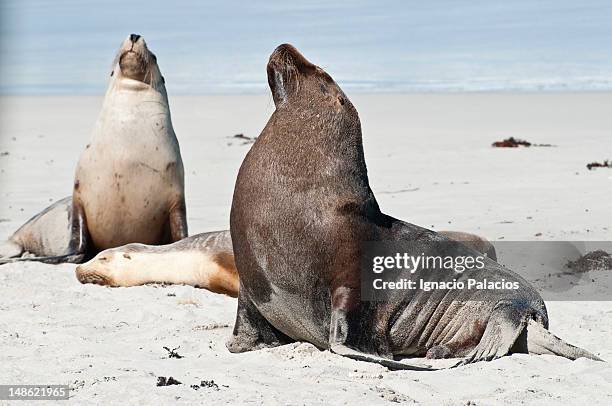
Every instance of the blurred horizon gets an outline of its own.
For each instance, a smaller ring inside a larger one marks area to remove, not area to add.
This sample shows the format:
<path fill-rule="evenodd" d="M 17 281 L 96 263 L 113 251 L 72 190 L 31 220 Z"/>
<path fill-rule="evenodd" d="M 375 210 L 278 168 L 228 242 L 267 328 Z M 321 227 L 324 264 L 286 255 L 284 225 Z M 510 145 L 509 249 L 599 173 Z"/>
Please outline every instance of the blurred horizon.
<path fill-rule="evenodd" d="M 234 1 L 218 2 L 188 0 L 169 5 L 160 1 L 100 2 L 24 0 L 3 0 L 0 4 L 0 95 L 103 94 L 115 53 L 122 40 L 132 32 L 143 35 L 157 57 L 170 94 L 246 94 L 267 92 L 266 65 L 269 54 L 281 43 L 291 42 L 311 61 L 327 70 L 345 90 L 354 92 L 579 91 L 612 90 L 612 54 L 608 49 L 612 44 L 612 3 L 598 0 L 578 2 L 566 0 L 471 1 L 465 2 L 446 0 L 425 3 L 410 1 L 357 1 L 290 3 L 278 0 L 242 3 Z"/>

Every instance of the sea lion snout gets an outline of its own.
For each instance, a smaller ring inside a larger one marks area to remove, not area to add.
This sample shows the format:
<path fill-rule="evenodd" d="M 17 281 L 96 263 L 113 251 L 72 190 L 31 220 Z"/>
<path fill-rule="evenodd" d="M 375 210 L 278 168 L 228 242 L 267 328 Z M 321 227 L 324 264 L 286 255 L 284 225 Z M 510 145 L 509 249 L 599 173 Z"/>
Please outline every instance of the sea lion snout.
<path fill-rule="evenodd" d="M 317 71 L 318 67 L 310 62 L 292 45 L 288 44 L 282 44 L 275 49 L 271 55 L 267 67 L 267 71 L 268 81 L 273 97 L 275 104 L 278 105 L 297 92 L 300 88 L 300 83 L 304 77 Z"/>
<path fill-rule="evenodd" d="M 120 51 L 119 51 L 121 55 L 128 53 L 131 51 L 135 53 L 143 55 L 149 52 L 146 42 L 143 36 L 136 34 L 131 34 L 126 37 L 121 46 Z"/>
<path fill-rule="evenodd" d="M 329 74 L 319 67 L 306 59 L 292 44 L 282 44 L 276 48 L 270 57 L 267 67 L 268 81 L 276 107 L 278 107 L 291 97 L 295 102 L 311 104 L 316 100 L 320 101 L 323 105 L 332 106 L 335 111 L 339 112 L 351 106 L 347 98 Z"/>
<path fill-rule="evenodd" d="M 108 285 L 113 286 L 112 267 L 112 260 L 115 258 L 108 252 L 104 252 L 99 254 L 88 262 L 81 264 L 76 267 L 75 273 L 77 278 L 81 283 L 85 284 L 89 283 L 103 285 Z"/>
<path fill-rule="evenodd" d="M 336 127 L 342 122 L 347 121 L 352 125 L 357 124 L 358 120 L 356 111 L 348 98 L 330 75 L 323 69 L 307 60 L 295 47 L 289 44 L 282 44 L 276 48 L 269 58 L 267 69 L 268 81 L 276 107 L 280 108 L 290 99 L 292 105 L 301 105 L 306 108 L 322 108 L 321 113 L 328 117 L 326 119 Z"/>
<path fill-rule="evenodd" d="M 122 45 L 123 50 L 128 50 L 133 47 L 131 46 L 134 45 L 134 46 L 138 43 L 142 43 L 146 48 L 146 43 L 144 37 L 138 34 L 130 33 L 125 39 Z"/>
<path fill-rule="evenodd" d="M 306 73 L 310 72 L 316 69 L 318 67 L 309 61 L 291 44 L 281 44 L 274 50 L 269 59 L 268 66 L 273 66 L 273 67 L 290 65 L 301 72 Z"/>
<path fill-rule="evenodd" d="M 156 59 L 155 55 L 148 49 L 145 38 L 137 34 L 130 34 L 123 42 L 118 54 L 118 60 L 120 71 L 123 77 L 140 81 L 148 84 L 152 84 L 155 71 Z"/>

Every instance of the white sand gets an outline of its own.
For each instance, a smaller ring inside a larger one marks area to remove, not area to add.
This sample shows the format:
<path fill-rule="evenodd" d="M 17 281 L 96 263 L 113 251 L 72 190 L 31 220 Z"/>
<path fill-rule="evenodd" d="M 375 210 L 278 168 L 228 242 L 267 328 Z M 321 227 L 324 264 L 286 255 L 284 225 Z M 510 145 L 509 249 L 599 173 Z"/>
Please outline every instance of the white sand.
<path fill-rule="evenodd" d="M 381 367 L 337 357 L 304 343 L 240 355 L 230 354 L 223 345 L 234 322 L 235 300 L 186 286 L 150 286 L 114 289 L 79 284 L 74 277 L 74 266 L 29 263 L 0 266 L 0 383 L 70 383 L 74 404 L 168 403 L 177 399 L 188 402 L 271 404 L 382 404 L 396 400 L 436 405 L 543 404 L 612 404 L 612 366 L 584 359 L 573 362 L 559 357 L 517 355 L 489 363 L 479 363 L 458 369 L 426 373 L 390 372 Z M 355 95 L 351 97 L 361 115 L 370 181 L 384 212 L 423 226 L 476 232 L 493 240 L 612 240 L 610 198 L 612 191 L 612 169 L 586 170 L 586 163 L 612 158 L 612 93 L 560 94 Z M 87 142 L 101 102 L 101 97 L 0 97 L 0 151 L 10 154 L 0 156 L 0 235 L 2 239 L 53 200 L 69 195 L 77 157 Z M 255 137 L 265 124 L 274 107 L 269 96 L 170 97 L 174 126 L 181 145 L 186 171 L 188 215 L 191 233 L 226 228 L 236 172 L 249 146 L 227 137 L 240 133 Z M 549 302 L 551 331 L 568 341 L 612 361 L 612 302 Z M 556 148 L 492 149 L 490 143 L 510 136 L 555 144 Z M 185 385 L 157 388 L 156 376 L 173 376 Z M 188 387 L 202 380 L 215 380 L 220 390 Z M 167 359 L 163 346 L 178 347 L 183 359 Z M 597 280 L 610 283 L 609 274 L 597 274 Z"/>

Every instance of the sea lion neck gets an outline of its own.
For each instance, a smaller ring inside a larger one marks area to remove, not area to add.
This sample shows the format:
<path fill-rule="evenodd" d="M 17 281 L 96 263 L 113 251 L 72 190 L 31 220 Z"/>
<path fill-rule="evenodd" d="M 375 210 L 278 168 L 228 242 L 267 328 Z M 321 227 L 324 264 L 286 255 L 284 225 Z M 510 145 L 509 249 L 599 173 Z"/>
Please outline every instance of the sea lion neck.
<path fill-rule="evenodd" d="M 142 81 L 126 77 L 122 77 L 117 79 L 115 86 L 117 89 L 122 90 L 133 91 L 138 92 L 142 91 L 153 90 L 152 86 Z"/>
<path fill-rule="evenodd" d="M 293 165 L 299 162 L 312 168 L 317 168 L 328 174 L 341 169 L 367 176 L 367 170 L 363 150 L 360 125 L 359 120 L 347 120 L 337 113 L 316 105 L 311 106 L 304 102 L 303 106 L 293 104 L 278 108 L 273 114 L 268 124 L 260 136 L 261 141 L 267 145 L 261 150 L 274 155 L 273 160 L 287 163 Z"/>

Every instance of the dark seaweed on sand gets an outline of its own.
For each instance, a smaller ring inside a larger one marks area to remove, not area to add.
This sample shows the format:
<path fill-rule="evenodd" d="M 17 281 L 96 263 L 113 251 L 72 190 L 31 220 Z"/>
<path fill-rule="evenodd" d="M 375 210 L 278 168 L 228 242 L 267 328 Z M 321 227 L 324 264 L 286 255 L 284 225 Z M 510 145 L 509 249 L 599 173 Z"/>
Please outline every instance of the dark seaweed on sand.
<path fill-rule="evenodd" d="M 492 144 L 493 147 L 504 148 L 515 148 L 520 146 L 529 147 L 533 146 L 536 147 L 551 147 L 555 145 L 549 144 L 534 144 L 528 141 L 519 139 L 512 137 L 499 141 L 497 141 Z"/>
<path fill-rule="evenodd" d="M 201 388 L 210 388 L 216 391 L 218 391 L 220 387 L 216 384 L 214 380 L 202 380 L 199 385 L 191 385 L 191 388 L 195 390 L 199 390 Z"/>
<path fill-rule="evenodd" d="M 612 270 L 612 255 L 602 250 L 597 250 L 588 253 L 582 256 L 575 261 L 568 261 L 566 267 L 578 273 L 600 270 Z"/>
<path fill-rule="evenodd" d="M 180 346 L 173 349 L 167 348 L 169 347 L 164 346 L 163 348 L 168 352 L 168 358 L 175 358 L 179 359 L 184 358 L 183 356 L 179 354 L 176 350 L 177 350 L 181 347 Z"/>
<path fill-rule="evenodd" d="M 612 168 L 612 161 L 606 160 L 603 163 L 595 162 L 590 163 L 586 165 L 588 170 L 593 170 L 591 169 L 601 167 L 604 168 Z"/>
<path fill-rule="evenodd" d="M 183 384 L 171 376 L 167 378 L 163 376 L 161 376 L 157 378 L 157 382 L 156 386 L 160 387 L 161 386 L 165 386 L 178 385 Z"/>

